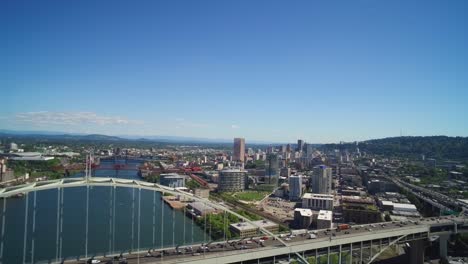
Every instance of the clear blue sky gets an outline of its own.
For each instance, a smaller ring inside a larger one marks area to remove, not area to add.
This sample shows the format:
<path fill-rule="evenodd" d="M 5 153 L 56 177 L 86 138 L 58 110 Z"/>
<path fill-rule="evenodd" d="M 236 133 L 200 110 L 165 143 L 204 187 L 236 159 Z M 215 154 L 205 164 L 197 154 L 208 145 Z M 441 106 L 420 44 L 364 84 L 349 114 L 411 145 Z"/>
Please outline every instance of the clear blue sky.
<path fill-rule="evenodd" d="M 218 1 L 61 1 L 0 1 L 0 98 L 0 129 L 6 129 L 101 133 L 115 135 L 168 135 L 219 138 L 244 137 L 248 140 L 291 141 L 302 138 L 309 142 L 336 142 L 342 140 L 361 140 L 399 135 L 401 129 L 404 135 L 435 135 L 468 136 L 468 0 L 436 1 Z"/>

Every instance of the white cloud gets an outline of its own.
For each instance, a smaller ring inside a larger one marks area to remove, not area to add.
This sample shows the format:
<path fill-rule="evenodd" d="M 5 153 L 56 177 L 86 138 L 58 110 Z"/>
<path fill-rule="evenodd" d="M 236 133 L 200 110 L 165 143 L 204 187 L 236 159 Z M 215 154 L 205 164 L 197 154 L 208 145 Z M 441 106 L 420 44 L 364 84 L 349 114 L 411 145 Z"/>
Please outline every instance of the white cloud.
<path fill-rule="evenodd" d="M 139 124 L 143 123 L 141 121 L 131 120 L 118 116 L 107 116 L 99 115 L 93 112 L 54 112 L 43 111 L 39 112 L 33 112 L 19 113 L 15 115 L 15 120 L 19 122 L 35 124 L 36 125 L 75 125 L 94 124 L 102 126 L 109 125 L 116 125 Z"/>
<path fill-rule="evenodd" d="M 231 126 L 232 129 L 236 129 L 241 128 L 237 125 L 234 124 L 232 125 Z"/>

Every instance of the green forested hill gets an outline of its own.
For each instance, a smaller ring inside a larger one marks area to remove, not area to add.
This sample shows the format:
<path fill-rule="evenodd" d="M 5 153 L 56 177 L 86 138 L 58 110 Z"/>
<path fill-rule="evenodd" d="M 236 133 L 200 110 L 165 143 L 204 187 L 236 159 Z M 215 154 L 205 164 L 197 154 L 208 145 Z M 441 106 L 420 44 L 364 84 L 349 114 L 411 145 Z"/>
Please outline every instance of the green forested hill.
<path fill-rule="evenodd" d="M 379 154 L 391 156 L 397 156 L 420 157 L 423 153 L 427 158 L 462 160 L 468 161 L 468 137 L 429 136 L 425 137 L 416 136 L 412 137 L 396 137 L 370 140 L 361 142 L 359 142 L 358 146 L 361 151 L 369 152 L 375 154 Z M 356 146 L 353 142 L 346 144 L 328 144 L 323 147 L 328 148 L 345 148 L 350 150 L 354 150 Z"/>

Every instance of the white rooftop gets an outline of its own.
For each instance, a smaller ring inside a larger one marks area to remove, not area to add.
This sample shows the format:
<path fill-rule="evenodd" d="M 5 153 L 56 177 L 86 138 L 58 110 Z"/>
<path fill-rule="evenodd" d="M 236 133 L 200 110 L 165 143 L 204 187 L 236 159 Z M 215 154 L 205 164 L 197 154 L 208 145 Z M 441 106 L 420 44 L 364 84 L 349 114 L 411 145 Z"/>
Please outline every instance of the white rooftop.
<path fill-rule="evenodd" d="M 302 198 L 307 199 L 320 199 L 333 200 L 333 198 L 334 196 L 329 194 L 325 194 L 309 193 L 305 193 Z"/>
<path fill-rule="evenodd" d="M 406 210 L 417 211 L 417 209 L 415 205 L 413 204 L 396 203 L 393 203 L 394 210 L 397 211 L 402 210 Z"/>
<path fill-rule="evenodd" d="M 382 205 L 387 206 L 393 206 L 393 202 L 391 201 L 387 201 L 383 200 L 385 201 L 381 201 Z"/>
<path fill-rule="evenodd" d="M 239 230 L 248 230 L 257 229 L 257 226 L 264 227 L 262 228 L 275 227 L 279 225 L 275 223 L 267 220 L 259 220 L 257 221 L 256 221 L 251 222 L 255 224 L 256 225 L 252 225 L 252 224 L 248 222 L 244 222 L 234 223 L 230 225 L 232 227 Z"/>
<path fill-rule="evenodd" d="M 318 215 L 317 220 L 324 220 L 331 221 L 332 219 L 332 211 L 324 210 L 320 210 Z"/>
<path fill-rule="evenodd" d="M 309 217 L 312 216 L 313 213 L 312 210 L 304 208 L 297 208 L 293 211 L 298 212 L 302 215 L 300 216 L 305 216 Z"/>

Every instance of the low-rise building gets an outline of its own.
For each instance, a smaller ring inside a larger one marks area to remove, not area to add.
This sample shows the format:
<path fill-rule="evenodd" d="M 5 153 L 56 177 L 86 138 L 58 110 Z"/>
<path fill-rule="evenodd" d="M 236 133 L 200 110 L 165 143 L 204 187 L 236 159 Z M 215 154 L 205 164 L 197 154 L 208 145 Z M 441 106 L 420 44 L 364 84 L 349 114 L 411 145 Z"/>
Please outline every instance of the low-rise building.
<path fill-rule="evenodd" d="M 313 214 L 312 210 L 304 208 L 296 208 L 294 211 L 294 225 L 298 228 L 302 228 L 300 229 L 307 228 L 312 224 L 313 218 Z"/>
<path fill-rule="evenodd" d="M 198 216 L 204 216 L 207 214 L 213 213 L 217 210 L 216 209 L 210 206 L 209 206 L 202 202 L 193 202 L 189 204 L 188 203 L 188 208 L 190 209 L 192 213 Z"/>
<path fill-rule="evenodd" d="M 332 211 L 326 210 L 320 210 L 318 215 L 317 216 L 317 229 L 324 229 L 331 228 L 332 226 L 332 221 L 333 215 Z"/>
<path fill-rule="evenodd" d="M 302 208 L 307 208 L 315 210 L 333 210 L 333 199 L 334 201 L 333 195 L 325 194 L 307 193 L 303 195 L 302 200 Z"/>
<path fill-rule="evenodd" d="M 233 233 L 242 238 L 245 237 L 249 237 L 253 236 L 258 235 L 259 231 L 259 229 L 257 226 L 261 227 L 269 231 L 274 233 L 278 232 L 279 229 L 279 225 L 273 222 L 266 220 L 259 220 L 257 221 L 253 221 L 252 224 L 248 222 L 244 222 L 234 223 L 230 225 L 230 229 Z"/>
<path fill-rule="evenodd" d="M 193 190 L 193 194 L 198 197 L 203 198 L 209 198 L 209 191 L 210 191 L 209 189 L 201 188 L 196 188 Z"/>
<path fill-rule="evenodd" d="M 169 173 L 167 174 L 161 174 L 160 177 L 160 184 L 166 186 L 173 188 L 185 187 L 185 177 L 176 173 Z"/>
<path fill-rule="evenodd" d="M 357 203 L 344 203 L 342 205 L 343 217 L 345 222 L 351 222 L 361 224 L 381 222 L 382 218 L 381 214 L 377 207 L 373 204 Z"/>

